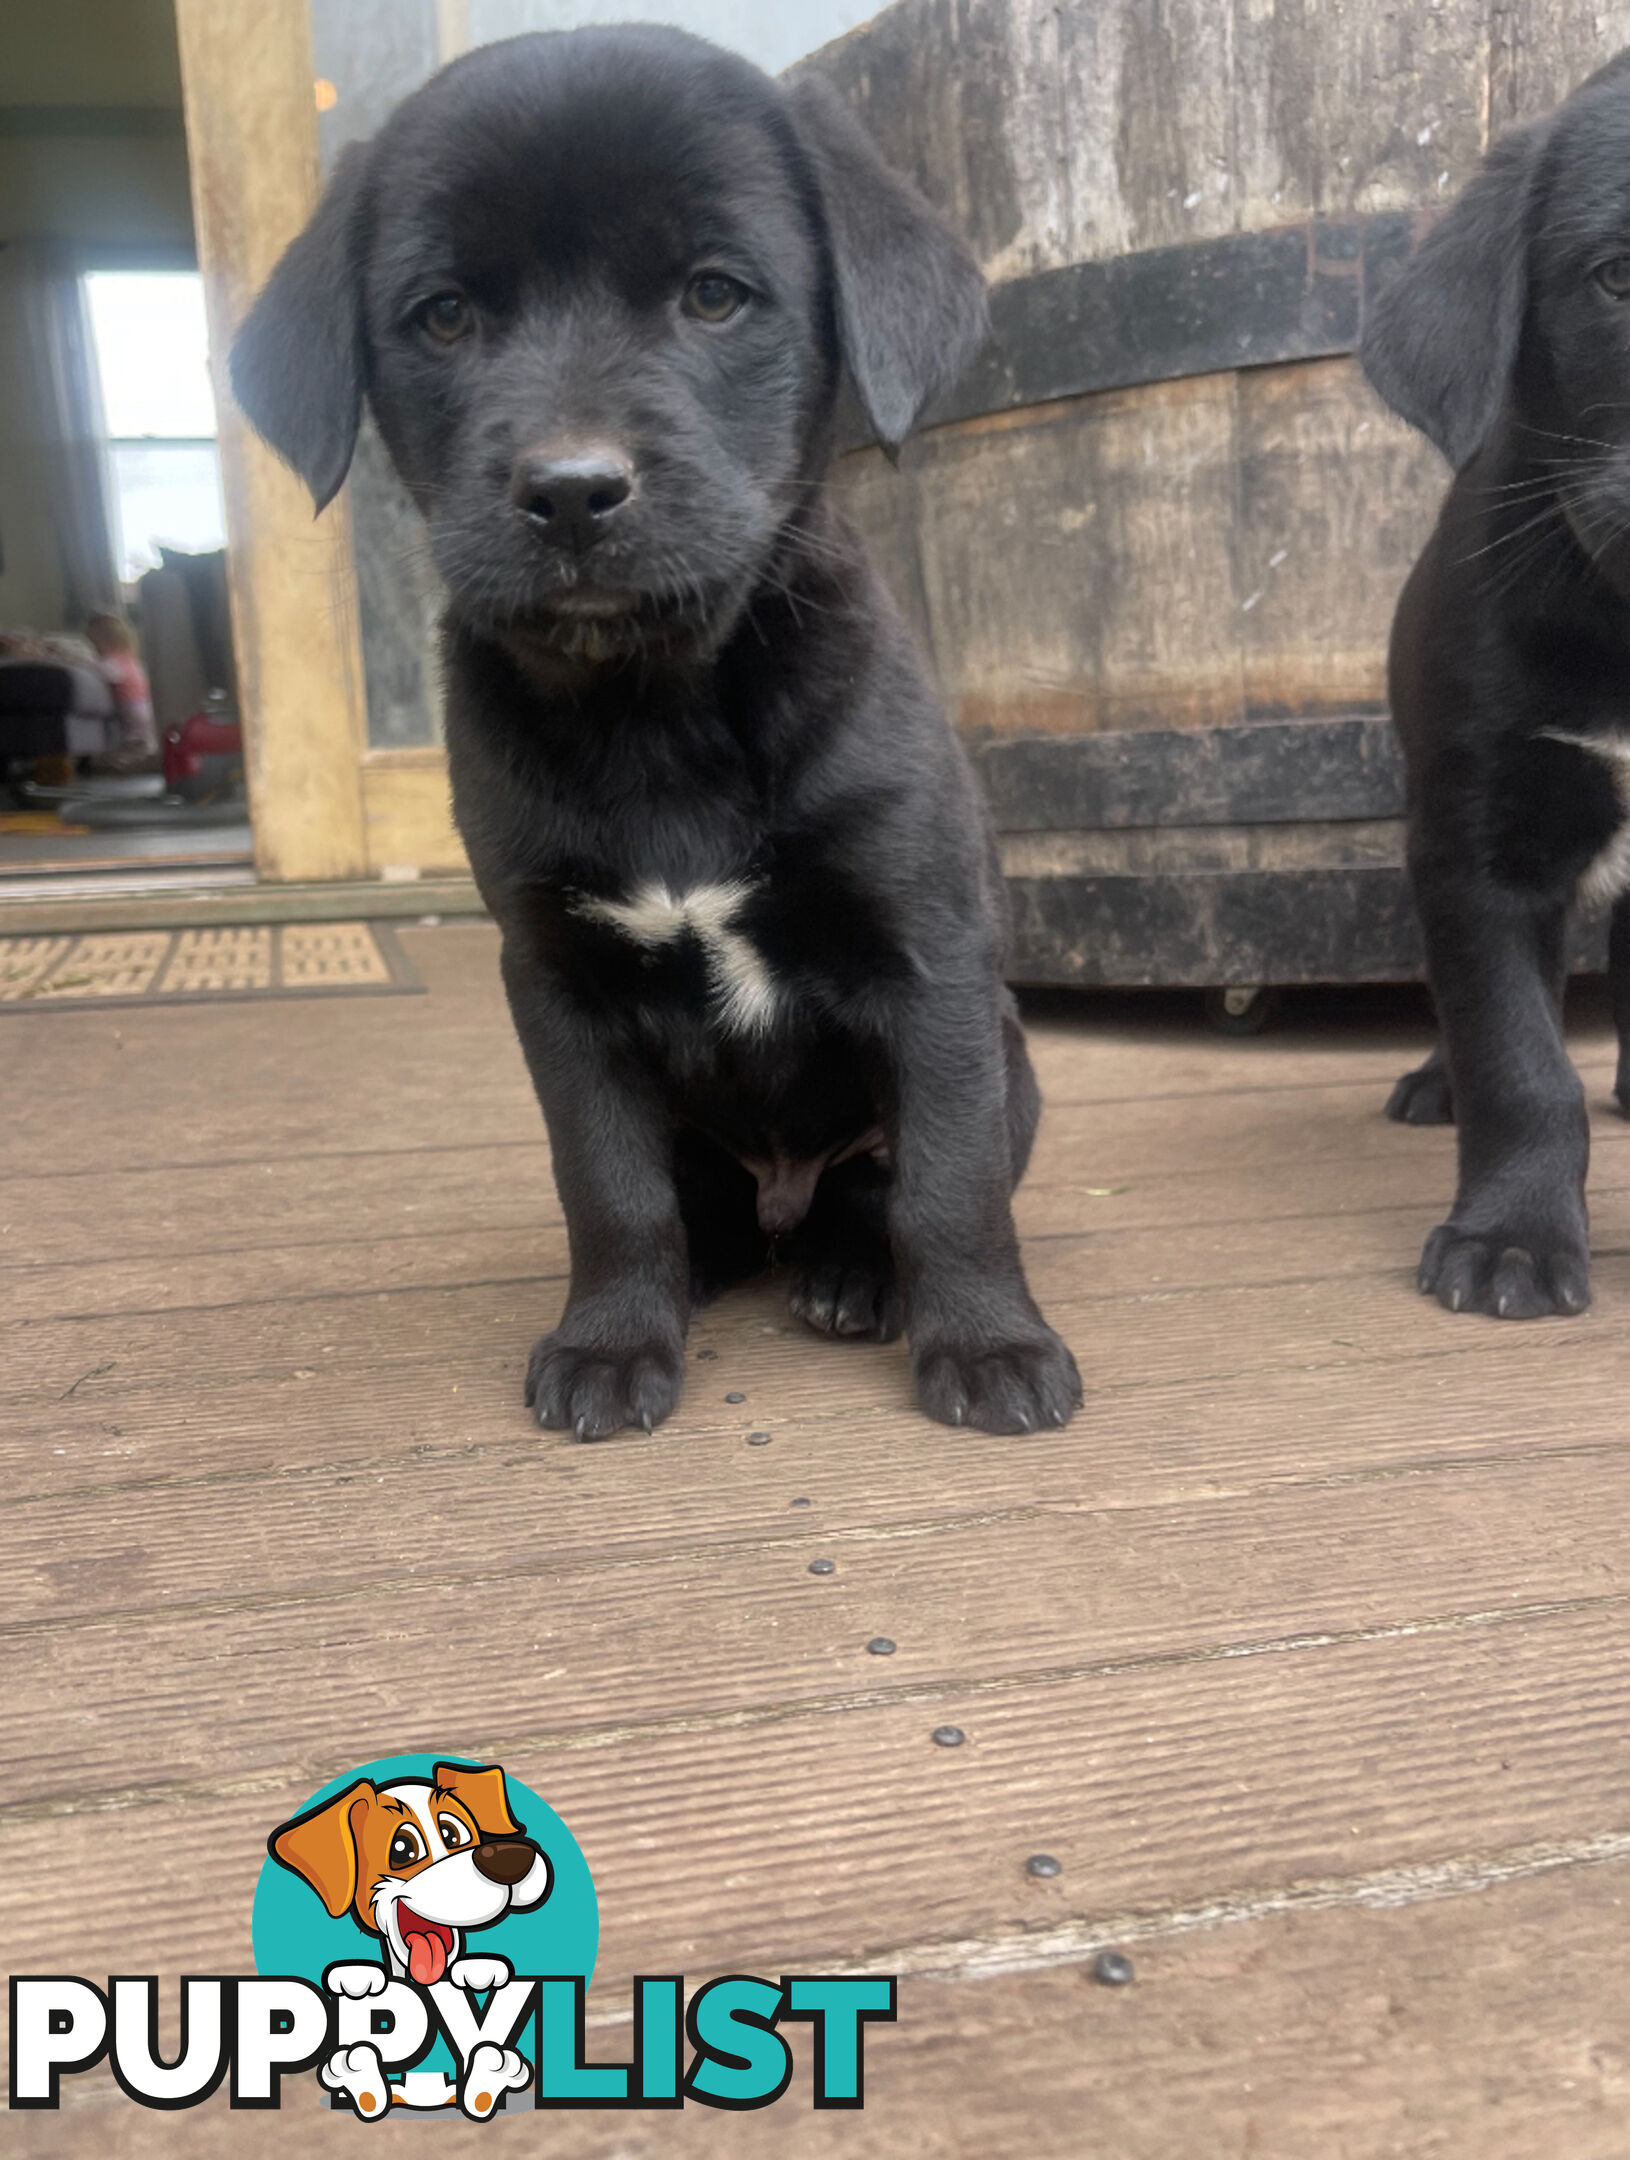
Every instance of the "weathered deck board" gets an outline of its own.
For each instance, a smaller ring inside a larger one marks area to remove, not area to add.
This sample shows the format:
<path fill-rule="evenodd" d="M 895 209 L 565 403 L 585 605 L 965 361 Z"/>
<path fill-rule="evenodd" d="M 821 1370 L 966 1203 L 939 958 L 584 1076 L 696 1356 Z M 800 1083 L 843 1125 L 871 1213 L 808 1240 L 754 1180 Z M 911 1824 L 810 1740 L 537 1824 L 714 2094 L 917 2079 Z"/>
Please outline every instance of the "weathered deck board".
<path fill-rule="evenodd" d="M 165 1804 L 165 1793 L 247 1771 L 276 1732 L 289 1669 L 304 1673 L 302 1742 L 312 1762 L 343 1761 L 360 1716 L 352 1650 L 374 1642 L 368 1692 L 385 1718 L 411 1703 L 406 1725 L 431 1736 L 460 1724 L 477 1694 L 494 1735 L 547 1731 L 554 1746 L 600 1746 L 613 1731 L 759 1710 L 827 1716 L 850 1702 L 926 1700 L 975 1673 L 983 1683 L 1258 1650 L 1393 1626 L 1430 1574 L 1433 1627 L 1615 1595 L 1605 1582 L 1630 1575 L 1630 1523 L 1621 1510 L 1626 1448 L 1610 1442 L 1573 1463 L 1564 1492 L 1547 1456 L 1360 1477 L 1340 1496 L 1341 1539 L 1331 1541 L 1332 1483 L 1306 1483 L 1150 1506 L 1107 1508 L 1056 1496 L 1060 1480 L 1050 1463 L 1033 1499 L 1014 1489 L 976 1511 L 834 1524 L 774 1497 L 728 1544 L 557 1550 L 502 1581 L 502 1639 L 525 1654 L 496 1656 L 495 1639 L 459 1640 L 471 1590 L 438 1584 L 418 1591 L 386 1622 L 380 1588 L 229 1610 L 99 1619 L 93 1613 L 33 1637 L 7 1692 L 13 1716 L 48 1727 L 54 1703 L 75 1700 L 83 1722 L 31 1757 L 11 1804 L 65 1815 L 85 1790 L 111 1792 L 150 1739 L 150 1697 L 193 1706 L 134 1805 Z M 881 1634 L 899 1646 L 887 1659 L 866 1655 L 865 1643 Z M 820 1554 L 836 1559 L 836 1575 L 812 1579 L 807 1563 Z M 125 1667 L 141 1671 L 143 1698 L 128 1695 Z M 659 1636 L 641 1621 L 645 1611 L 664 1615 Z"/>
<path fill-rule="evenodd" d="M 1051 1108 L 1021 1211 L 1033 1284 L 1081 1354 L 1091 1400 L 1066 1434 L 1009 1442 L 929 1427 L 913 1412 L 902 1350 L 822 1345 L 791 1324 L 773 1286 L 733 1295 L 696 1319 L 686 1403 L 658 1435 L 583 1449 L 532 1431 L 516 1398 L 528 1338 L 559 1306 L 565 1253 L 545 1154 L 497 995 L 489 930 L 408 933 L 431 995 L 381 1008 L 223 1009 L 15 1021 L 20 1113 L 3 1194 L 0 1593 L 16 1754 L 0 1814 L 0 1930 L 12 1970 L 236 1969 L 266 1829 L 324 1777 L 391 1748 L 491 1751 L 555 1802 L 584 1841 L 602 1898 L 601 2015 L 616 2019 L 627 1974 L 889 1962 L 907 1974 L 899 2031 L 873 2034 L 865 2114 L 810 2115 L 798 2085 L 772 2118 L 555 2118 L 547 2142 L 561 2154 L 967 2154 L 1142 2153 L 1620 2155 L 1630 2143 L 1629 1995 L 1611 1899 L 1627 1895 L 1630 1599 L 1620 1332 L 1630 1279 L 1630 1131 L 1603 1110 L 1609 1043 L 1588 1000 L 1576 1045 L 1595 1105 L 1598 1308 L 1579 1324 L 1515 1328 L 1451 1319 L 1410 1291 L 1415 1246 L 1450 1189 L 1453 1137 L 1385 1126 L 1383 1088 L 1425 1040 L 1415 1018 L 1307 1021 L 1248 1044 L 1210 1038 L 1174 1006 L 1107 1006 L 1035 1031 Z M 145 2118 L 89 2080 L 60 2117 L 12 2122 L 26 2156 L 214 2151 L 223 2118 Z M 299 2094 L 282 2122 L 233 2124 L 246 2156 L 351 2137 Z M 1081 1960 L 1111 1938 L 1134 1944 L 1140 1981 L 1122 1996 L 1084 1984 Z M 1065 1863 L 1053 1882 L 1023 1873 L 1038 1848 Z M 927 1740 L 947 1720 L 970 1736 L 953 1752 Z"/>
<path fill-rule="evenodd" d="M 958 1681 L 927 1700 L 855 1704 L 820 1716 L 764 1709 L 609 1728 L 598 1746 L 569 1746 L 460 1719 L 450 1745 L 501 1748 L 506 1769 L 547 1794 L 574 1829 L 593 1869 L 601 1906 L 600 1983 L 626 1983 L 660 1944 L 669 1969 L 696 1973 L 856 1964 L 911 1973 L 974 1973 L 1079 1958 L 1096 1942 L 1198 1909 L 1255 1909 L 1287 1886 L 1355 1900 L 1406 1887 L 1410 1870 L 1499 1871 L 1544 1852 L 1589 1852 L 1604 1835 L 1630 1846 L 1623 1799 L 1630 1761 L 1622 1682 L 1630 1598 L 1600 1606 L 1528 1609 L 1500 1622 L 1427 1624 L 1412 1600 L 1395 1625 L 1281 1654 L 1181 1657 L 1049 1680 Z M 0 1921 L 19 1970 L 113 1971 L 131 1939 L 163 1970 L 237 1971 L 266 1828 L 345 1762 L 308 1765 L 255 1762 L 205 1796 L 182 1794 L 187 1836 L 166 1806 L 7 1820 L 8 1873 Z M 368 1696 L 359 1672 L 359 1725 L 379 1740 L 413 1722 Z M 1024 1875 L 1027 1854 L 1054 1852 L 1066 1871 L 1051 1884 Z M 928 1734 L 949 1719 L 968 1732 L 964 1747 L 938 1750 Z M 198 1852 L 212 1855 L 211 1881 L 199 1880 Z"/>
<path fill-rule="evenodd" d="M 954 2160 L 1013 2151 L 1016 2126 L 1036 2160 L 1074 2160 L 1085 2151 L 1148 2160 L 1201 2151 L 1231 2160 L 1371 2160 L 1377 2155 L 1440 2153 L 1512 2160 L 1563 2150 L 1570 2160 L 1622 2160 L 1629 2074 L 1622 1939 L 1630 1898 L 1630 1864 L 1616 1862 L 1508 1880 L 1469 1896 L 1375 1910 L 1302 1910 L 1136 1941 L 1138 1984 L 1117 1992 L 1088 1985 L 1076 1967 L 961 1984 L 917 1980 L 902 1987 L 900 2024 L 869 2039 L 865 2113 L 846 2117 L 809 2113 L 805 2068 L 774 2118 L 774 2149 L 794 2160 Z M 765 2119 L 688 2110 L 680 2116 L 557 2115 L 547 2124 L 547 2149 L 561 2160 L 658 2160 L 669 2154 L 756 2160 L 767 2150 Z M 144 2116 L 88 2083 L 58 2130 L 30 2124 L 34 2160 L 75 2160 L 92 2145 L 109 2160 L 214 2160 L 227 2124 L 215 2106 L 195 2118 Z M 232 2122 L 231 2146 L 250 2160 L 286 2153 L 294 2139 L 319 2160 L 353 2152 L 356 2130 L 292 2094 L 283 2119 Z M 448 2124 L 437 2145 L 460 2160 L 486 2153 L 483 2130 Z M 591 2034 L 591 2054 L 615 2060 L 623 2032 Z"/>

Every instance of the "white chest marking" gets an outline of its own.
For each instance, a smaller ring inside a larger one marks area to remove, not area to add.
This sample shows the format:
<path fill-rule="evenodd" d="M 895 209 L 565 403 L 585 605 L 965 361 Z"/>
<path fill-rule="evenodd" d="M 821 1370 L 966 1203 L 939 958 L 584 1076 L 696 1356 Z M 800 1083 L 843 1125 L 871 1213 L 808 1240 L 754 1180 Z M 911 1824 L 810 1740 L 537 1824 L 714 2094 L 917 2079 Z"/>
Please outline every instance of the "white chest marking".
<path fill-rule="evenodd" d="M 695 887 L 678 896 L 657 880 L 641 885 L 628 900 L 582 899 L 574 903 L 574 913 L 602 922 L 651 951 L 674 943 L 689 931 L 703 948 L 715 1003 L 715 1017 L 726 1032 L 752 1034 L 768 1029 L 775 1016 L 779 997 L 766 962 L 748 937 L 732 927 L 732 921 L 754 889 L 749 882 L 739 880 Z"/>
<path fill-rule="evenodd" d="M 1578 899 L 1587 906 L 1604 906 L 1630 887 L 1630 735 L 1583 736 L 1554 728 L 1543 731 L 1549 739 L 1567 743 L 1601 760 L 1609 768 L 1619 799 L 1622 815 L 1619 827 L 1581 876 L 1577 890 Z"/>

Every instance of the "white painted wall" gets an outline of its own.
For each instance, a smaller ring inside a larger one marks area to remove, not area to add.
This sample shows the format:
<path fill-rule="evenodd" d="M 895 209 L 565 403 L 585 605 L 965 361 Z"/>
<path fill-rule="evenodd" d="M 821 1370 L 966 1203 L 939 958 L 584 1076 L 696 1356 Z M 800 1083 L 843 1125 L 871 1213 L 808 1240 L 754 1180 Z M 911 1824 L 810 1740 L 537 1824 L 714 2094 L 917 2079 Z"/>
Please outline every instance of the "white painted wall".
<path fill-rule="evenodd" d="M 528 31 L 565 29 L 590 24 L 638 21 L 659 22 L 687 29 L 741 53 L 773 73 L 879 13 L 882 0 L 462 0 L 468 44 L 480 44 Z M 441 0 L 445 16 L 449 0 Z"/>

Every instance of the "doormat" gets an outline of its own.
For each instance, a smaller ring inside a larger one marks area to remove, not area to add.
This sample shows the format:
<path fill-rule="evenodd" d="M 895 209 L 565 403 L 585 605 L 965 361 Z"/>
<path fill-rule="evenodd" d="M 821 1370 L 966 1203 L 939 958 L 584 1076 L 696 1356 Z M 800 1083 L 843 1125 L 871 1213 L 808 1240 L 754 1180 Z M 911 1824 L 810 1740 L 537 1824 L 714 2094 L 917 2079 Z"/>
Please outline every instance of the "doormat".
<path fill-rule="evenodd" d="M 424 987 L 389 926 L 357 921 L 230 928 L 112 932 L 0 939 L 0 1012 L 237 1002 L 273 999 L 419 993 Z"/>
<path fill-rule="evenodd" d="M 55 811 L 0 812 L 0 835 L 22 835 L 51 837 L 86 836 L 91 830 L 91 826 L 75 823 L 64 823 Z"/>

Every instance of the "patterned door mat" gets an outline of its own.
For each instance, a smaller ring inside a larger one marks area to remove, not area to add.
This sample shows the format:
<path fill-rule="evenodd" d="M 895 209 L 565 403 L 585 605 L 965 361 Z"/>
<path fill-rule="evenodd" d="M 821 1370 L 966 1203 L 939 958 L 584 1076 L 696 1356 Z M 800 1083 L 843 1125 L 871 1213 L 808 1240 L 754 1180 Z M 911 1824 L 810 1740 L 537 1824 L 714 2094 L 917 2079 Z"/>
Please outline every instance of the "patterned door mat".
<path fill-rule="evenodd" d="M 424 987 L 389 927 L 366 922 L 327 922 L 254 927 L 116 932 L 0 939 L 0 1011 L 180 1004 L 321 996 L 416 993 Z"/>

